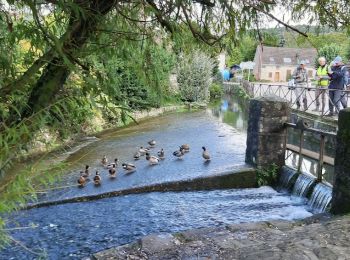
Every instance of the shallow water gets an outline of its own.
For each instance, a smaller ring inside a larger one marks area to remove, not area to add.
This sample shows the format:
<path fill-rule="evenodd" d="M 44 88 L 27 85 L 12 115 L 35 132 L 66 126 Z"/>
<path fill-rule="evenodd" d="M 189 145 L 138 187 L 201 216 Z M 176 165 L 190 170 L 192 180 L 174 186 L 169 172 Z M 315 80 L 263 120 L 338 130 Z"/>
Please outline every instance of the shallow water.
<path fill-rule="evenodd" d="M 173 232 L 194 228 L 225 225 L 234 223 L 281 219 L 292 220 L 312 216 L 304 199 L 277 192 L 268 186 L 257 189 L 249 189 L 185 192 L 151 193 L 110 198 L 90 202 L 68 204 L 22 211 L 12 215 L 8 227 L 36 225 L 34 229 L 17 230 L 11 233 L 15 239 L 19 240 L 26 246 L 37 251 L 43 250 L 49 259 L 80 259 L 93 253 L 114 246 L 125 244 L 150 233 Z M 58 186 L 73 185 L 73 187 L 50 192 L 39 199 L 44 200 L 55 200 L 70 197 L 104 192 L 160 182 L 178 180 L 213 174 L 244 165 L 245 149 L 246 145 L 247 107 L 233 99 L 225 99 L 220 103 L 204 111 L 170 113 L 159 117 L 143 121 L 139 124 L 120 129 L 109 131 L 99 136 L 100 139 L 67 156 L 69 169 Z M 137 172 L 125 176 L 120 168 L 117 179 L 110 181 L 106 170 L 101 167 L 100 161 L 104 154 L 112 161 L 117 156 L 121 162 L 127 161 L 137 164 Z M 166 159 L 156 166 L 149 166 L 145 158 L 135 162 L 132 159 L 132 155 L 141 145 L 145 147 L 150 139 L 156 139 L 157 147 L 151 150 L 154 155 L 162 147 L 166 152 Z M 100 187 L 95 187 L 90 183 L 82 190 L 75 186 L 79 171 L 88 163 L 93 170 L 100 169 L 104 181 Z M 0 253 L 0 259 L 34 259 L 38 256 L 28 253 L 19 246 L 13 245 Z M 191 151 L 181 160 L 174 159 L 171 153 L 184 143 L 191 145 Z M 201 157 L 201 146 L 206 146 L 211 153 L 212 159 L 210 163 L 204 163 Z"/>
<path fill-rule="evenodd" d="M 304 200 L 280 193 L 269 187 L 263 187 L 256 189 L 223 190 L 196 192 L 181 192 L 153 193 L 111 198 L 90 202 L 68 204 L 45 208 L 34 209 L 20 212 L 12 218 L 12 225 L 28 226 L 32 223 L 38 226 L 33 229 L 28 229 L 14 232 L 13 237 L 21 241 L 27 246 L 37 251 L 41 249 L 46 250 L 49 259 L 80 259 L 94 252 L 118 245 L 124 244 L 151 233 L 175 232 L 187 229 L 211 226 L 220 226 L 234 223 L 282 219 L 288 220 L 305 218 L 312 215 L 306 208 Z M 0 259 L 31 259 L 35 257 L 17 246 L 8 249 L 0 253 Z"/>
<path fill-rule="evenodd" d="M 79 174 L 79 170 L 83 169 L 85 164 L 90 164 L 92 176 L 97 168 L 103 177 L 102 186 L 96 187 L 90 183 L 83 189 L 73 187 L 52 192 L 41 197 L 41 200 L 54 200 L 127 188 L 143 185 L 184 179 L 213 174 L 231 169 L 238 165 L 244 165 L 246 141 L 246 132 L 242 129 L 238 130 L 230 125 L 223 122 L 225 118 L 217 117 L 214 109 L 209 108 L 205 111 L 169 113 L 163 116 L 142 121 L 139 125 L 135 125 L 125 128 L 107 132 L 101 136 L 99 140 L 70 155 L 66 160 L 69 165 L 69 171 L 58 186 L 75 185 Z M 141 145 L 147 147 L 147 142 L 154 138 L 157 142 L 156 147 L 150 150 L 155 156 L 160 148 L 164 148 L 167 157 L 158 165 L 150 167 L 144 156 L 138 161 L 133 161 L 133 155 Z M 124 176 L 124 172 L 119 165 L 117 179 L 109 180 L 107 170 L 102 167 L 100 162 L 103 155 L 107 156 L 111 162 L 116 156 L 120 162 L 131 162 L 137 166 L 137 172 Z M 186 154 L 181 161 L 172 155 L 173 151 L 178 150 L 180 145 L 188 142 L 191 148 L 190 152 Z M 209 150 L 212 160 L 208 163 L 204 163 L 201 153 L 203 145 Z"/>

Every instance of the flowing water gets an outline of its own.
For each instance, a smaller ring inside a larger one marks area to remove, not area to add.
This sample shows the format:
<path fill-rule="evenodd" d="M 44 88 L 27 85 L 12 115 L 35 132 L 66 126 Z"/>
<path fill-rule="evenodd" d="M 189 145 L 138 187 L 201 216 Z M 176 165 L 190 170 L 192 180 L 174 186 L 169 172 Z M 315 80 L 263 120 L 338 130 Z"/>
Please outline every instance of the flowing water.
<path fill-rule="evenodd" d="M 316 179 L 312 176 L 303 174 L 300 174 L 297 179 L 295 184 L 293 188 L 292 194 L 296 196 L 302 197 L 306 197 L 310 191 L 310 188 L 311 190 L 313 184 L 315 184 Z"/>
<path fill-rule="evenodd" d="M 132 195 L 110 198 L 91 202 L 68 204 L 19 212 L 12 219 L 11 226 L 23 226 L 34 225 L 38 227 L 31 229 L 19 230 L 12 233 L 15 238 L 34 250 L 44 249 L 49 259 L 80 259 L 94 252 L 118 245 L 124 244 L 151 233 L 174 232 L 187 229 L 211 226 L 219 226 L 234 223 L 282 219 L 288 220 L 305 218 L 312 215 L 303 202 L 295 197 L 291 197 L 287 194 L 279 193 L 269 187 L 263 187 L 256 189 L 216 190 L 212 191 L 152 193 L 140 195 Z M 36 257 L 17 245 L 0 252 L 0 259 L 31 259 Z"/>
<path fill-rule="evenodd" d="M 152 193 L 109 198 L 90 202 L 67 204 L 18 212 L 10 216 L 9 228 L 18 227 L 33 226 L 33 228 L 14 230 L 11 235 L 26 246 L 36 251 L 40 251 L 50 259 L 78 259 L 100 250 L 127 243 L 150 233 L 173 232 L 193 228 L 224 225 L 233 223 L 280 219 L 292 220 L 312 216 L 310 209 L 304 199 L 284 193 L 279 193 L 268 186 L 255 189 L 218 190 L 213 191 Z M 139 124 L 120 129 L 109 131 L 99 136 L 98 140 L 69 155 L 66 161 L 70 169 L 57 186 L 73 185 L 73 187 L 53 191 L 39 198 L 43 200 L 54 200 L 121 189 L 167 181 L 179 180 L 206 175 L 210 175 L 244 165 L 245 150 L 246 144 L 247 106 L 234 98 L 224 100 L 219 104 L 204 111 L 173 113 L 144 121 Z M 121 162 L 128 161 L 133 162 L 132 155 L 141 146 L 145 146 L 150 139 L 156 139 L 157 145 L 152 150 L 153 155 L 162 147 L 166 152 L 166 159 L 156 166 L 150 166 L 144 158 L 136 162 L 137 172 L 125 176 L 120 169 L 116 180 L 110 181 L 106 170 L 101 167 L 100 160 L 104 154 L 111 160 L 117 156 Z M 97 169 L 101 171 L 103 180 L 101 187 L 95 187 L 90 183 L 82 190 L 75 186 L 79 171 L 88 163 L 93 170 Z M 10 247 L 0 252 L 0 259 L 34 259 L 38 257 L 13 243 Z M 304 197 L 313 183 L 311 178 L 300 174 L 293 189 L 293 194 Z M 191 151 L 181 160 L 173 158 L 171 153 L 184 143 L 191 145 Z M 201 146 L 206 146 L 211 153 L 212 159 L 210 163 L 204 163 L 201 157 Z M 291 171 L 286 170 L 285 175 L 281 180 L 283 186 L 291 188 L 293 175 Z M 320 196 L 315 194 L 315 203 L 310 203 L 317 206 Z"/>
<path fill-rule="evenodd" d="M 332 197 L 332 188 L 322 183 L 318 183 L 315 187 L 312 193 L 309 201 L 309 205 L 313 208 L 314 212 L 321 213 L 319 212 L 324 212 L 330 204 Z"/>
<path fill-rule="evenodd" d="M 296 171 L 293 169 L 289 167 L 285 166 L 283 166 L 280 172 L 279 180 L 278 181 L 277 190 L 284 191 L 291 191 L 296 181 L 297 175 L 298 175 Z"/>

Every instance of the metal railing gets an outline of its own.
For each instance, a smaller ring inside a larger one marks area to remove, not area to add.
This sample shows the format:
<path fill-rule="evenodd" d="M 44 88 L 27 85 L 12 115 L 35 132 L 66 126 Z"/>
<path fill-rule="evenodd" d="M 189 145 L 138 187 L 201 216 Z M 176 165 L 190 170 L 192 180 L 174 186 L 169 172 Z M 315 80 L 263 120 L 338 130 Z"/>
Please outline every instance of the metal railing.
<path fill-rule="evenodd" d="M 340 109 L 350 106 L 349 99 L 350 90 L 343 90 L 314 87 L 291 87 L 286 85 L 276 84 L 254 83 L 247 84 L 247 83 L 242 86 L 251 97 L 256 97 L 273 94 L 289 101 L 291 108 L 306 112 L 310 112 L 321 117 L 330 115 L 333 111 L 333 115 L 337 115 Z"/>
<path fill-rule="evenodd" d="M 296 124 L 290 123 L 285 123 L 286 139 L 284 143 L 284 148 L 287 152 L 288 150 L 298 154 L 297 172 L 301 171 L 303 157 L 308 157 L 312 159 L 317 160 L 317 164 L 316 177 L 318 182 L 323 182 L 323 168 L 325 163 L 330 164 L 328 165 L 334 166 L 334 158 L 325 155 L 325 141 L 326 137 L 335 138 L 337 133 L 333 132 L 330 132 L 314 128 L 308 126 L 308 124 L 301 119 L 299 119 Z M 304 142 L 305 132 L 313 133 L 320 136 L 319 149 L 319 153 L 305 149 L 304 148 Z M 299 131 L 299 142 L 297 146 L 287 143 L 288 133 L 288 128 L 295 129 Z M 286 153 L 285 161 L 292 153 L 288 155 L 288 153 Z"/>

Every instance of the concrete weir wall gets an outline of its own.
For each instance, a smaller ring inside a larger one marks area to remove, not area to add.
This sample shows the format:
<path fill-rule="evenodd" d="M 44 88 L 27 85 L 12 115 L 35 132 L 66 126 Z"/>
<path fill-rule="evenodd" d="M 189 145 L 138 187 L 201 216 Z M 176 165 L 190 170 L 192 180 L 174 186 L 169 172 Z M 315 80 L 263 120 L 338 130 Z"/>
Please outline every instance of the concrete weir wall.
<path fill-rule="evenodd" d="M 281 167 L 285 164 L 285 148 L 286 132 L 283 124 L 289 121 L 290 111 L 289 105 L 287 101 L 276 96 L 265 96 L 256 98 L 250 100 L 249 114 L 247 136 L 246 162 L 259 168 L 270 166 L 273 163 Z"/>
<path fill-rule="evenodd" d="M 143 186 L 129 188 L 127 189 L 107 192 L 98 194 L 82 196 L 65 199 L 54 201 L 49 201 L 30 204 L 21 208 L 23 209 L 27 209 L 51 206 L 56 205 L 70 203 L 76 203 L 90 201 L 112 197 L 115 197 L 125 195 L 146 193 L 153 192 L 181 191 L 202 190 L 224 189 L 237 188 L 253 188 L 257 187 L 256 170 L 253 168 L 242 166 L 231 170 L 211 175 L 198 177 L 191 179 L 152 184 Z"/>

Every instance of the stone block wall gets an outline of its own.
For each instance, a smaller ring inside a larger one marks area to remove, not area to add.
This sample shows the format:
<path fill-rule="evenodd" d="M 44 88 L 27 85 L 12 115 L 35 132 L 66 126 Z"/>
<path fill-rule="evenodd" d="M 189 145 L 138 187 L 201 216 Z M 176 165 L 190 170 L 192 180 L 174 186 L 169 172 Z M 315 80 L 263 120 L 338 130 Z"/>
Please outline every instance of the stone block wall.
<path fill-rule="evenodd" d="M 286 139 L 286 132 L 283 124 L 289 121 L 290 111 L 289 105 L 287 101 L 276 96 L 265 96 L 263 97 L 255 98 L 250 100 L 249 114 L 247 136 L 246 162 L 259 168 L 270 166 L 273 163 L 281 167 L 285 164 L 285 148 L 284 143 Z"/>

